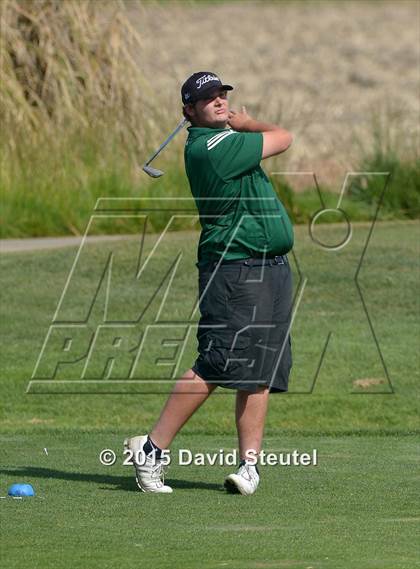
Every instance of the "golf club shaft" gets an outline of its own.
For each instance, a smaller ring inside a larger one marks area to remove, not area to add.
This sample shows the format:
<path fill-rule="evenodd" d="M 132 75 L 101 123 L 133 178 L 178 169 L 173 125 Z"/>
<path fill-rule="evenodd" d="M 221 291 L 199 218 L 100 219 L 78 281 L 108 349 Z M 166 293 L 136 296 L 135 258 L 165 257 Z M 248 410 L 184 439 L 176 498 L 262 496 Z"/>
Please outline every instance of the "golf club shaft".
<path fill-rule="evenodd" d="M 169 136 L 159 147 L 149 160 L 145 163 L 145 166 L 148 166 L 153 160 L 161 151 L 172 139 L 178 132 L 178 131 L 182 129 L 188 121 L 184 118 L 182 120 L 175 129 Z"/>

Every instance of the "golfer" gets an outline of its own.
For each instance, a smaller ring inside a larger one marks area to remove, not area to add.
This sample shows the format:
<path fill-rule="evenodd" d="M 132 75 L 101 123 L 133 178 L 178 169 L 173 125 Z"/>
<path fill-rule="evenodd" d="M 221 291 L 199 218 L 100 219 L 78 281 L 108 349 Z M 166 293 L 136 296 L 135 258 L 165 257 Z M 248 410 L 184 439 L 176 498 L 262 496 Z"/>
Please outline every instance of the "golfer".
<path fill-rule="evenodd" d="M 134 452 L 142 451 L 143 460 L 134 462 L 137 484 L 143 492 L 170 493 L 173 489 L 164 483 L 162 450 L 167 449 L 181 428 L 217 387 L 236 391 L 236 421 L 240 460 L 237 471 L 226 477 L 225 484 L 226 491 L 249 495 L 255 492 L 259 483 L 259 471 L 255 458 L 261 450 L 269 393 L 287 392 L 291 364 L 290 326 L 292 302 L 292 278 L 287 256 L 293 245 L 293 229 L 287 214 L 260 165 L 261 160 L 285 152 L 292 142 L 290 133 L 275 125 L 257 121 L 250 117 L 243 106 L 241 113 L 229 109 L 227 93 L 234 88 L 223 83 L 213 72 L 197 72 L 183 84 L 181 91 L 184 115 L 191 124 L 185 148 L 185 166 L 191 189 L 198 208 L 202 230 L 198 248 L 199 296 L 198 357 L 193 366 L 176 383 L 157 421 L 149 435 L 131 437 L 125 441 L 125 448 Z"/>

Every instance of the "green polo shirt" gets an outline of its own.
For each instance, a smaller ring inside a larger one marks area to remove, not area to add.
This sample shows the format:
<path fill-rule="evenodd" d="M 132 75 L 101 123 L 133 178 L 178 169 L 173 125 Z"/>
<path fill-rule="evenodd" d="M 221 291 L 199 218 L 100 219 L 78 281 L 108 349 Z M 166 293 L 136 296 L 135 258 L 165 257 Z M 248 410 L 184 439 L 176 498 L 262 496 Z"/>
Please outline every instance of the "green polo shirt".
<path fill-rule="evenodd" d="M 237 132 L 231 129 L 218 129 L 190 126 L 188 130 L 189 134 L 186 142 L 184 155 L 186 172 L 189 180 L 191 191 L 198 208 L 202 230 L 198 248 L 198 265 L 214 260 L 232 260 L 265 255 L 269 257 L 286 254 L 293 246 L 293 228 L 285 209 L 268 178 L 260 166 L 262 157 L 263 139 L 262 133 Z"/>

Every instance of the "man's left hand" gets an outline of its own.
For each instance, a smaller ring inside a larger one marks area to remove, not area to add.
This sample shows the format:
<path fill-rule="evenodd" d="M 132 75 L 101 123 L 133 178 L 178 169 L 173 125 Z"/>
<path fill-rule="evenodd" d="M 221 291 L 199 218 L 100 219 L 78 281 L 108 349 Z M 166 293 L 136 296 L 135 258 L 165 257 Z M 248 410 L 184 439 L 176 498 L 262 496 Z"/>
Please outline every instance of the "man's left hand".
<path fill-rule="evenodd" d="M 247 112 L 245 106 L 242 106 L 242 111 L 238 112 L 233 110 L 229 111 L 228 118 L 228 122 L 229 126 L 236 131 L 243 132 L 248 131 L 248 128 L 253 119 L 250 116 Z"/>

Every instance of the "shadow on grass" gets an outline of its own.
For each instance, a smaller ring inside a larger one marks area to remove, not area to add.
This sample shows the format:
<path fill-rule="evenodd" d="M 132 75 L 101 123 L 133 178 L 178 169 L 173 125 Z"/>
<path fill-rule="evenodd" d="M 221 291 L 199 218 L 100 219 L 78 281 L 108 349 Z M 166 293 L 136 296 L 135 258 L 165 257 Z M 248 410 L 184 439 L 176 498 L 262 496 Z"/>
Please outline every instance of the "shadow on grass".
<path fill-rule="evenodd" d="M 121 490 L 139 492 L 134 479 L 134 475 L 128 476 L 114 476 L 91 473 L 83 473 L 71 472 L 39 467 L 21 467 L 14 469 L 0 469 L 0 474 L 4 474 L 10 476 L 19 476 L 31 478 L 57 479 L 81 482 L 88 482 L 98 484 L 110 484 L 116 486 L 113 488 L 102 487 L 103 490 Z M 175 489 L 202 489 L 218 491 L 223 491 L 222 485 L 212 483 L 175 479 L 167 482 Z"/>

